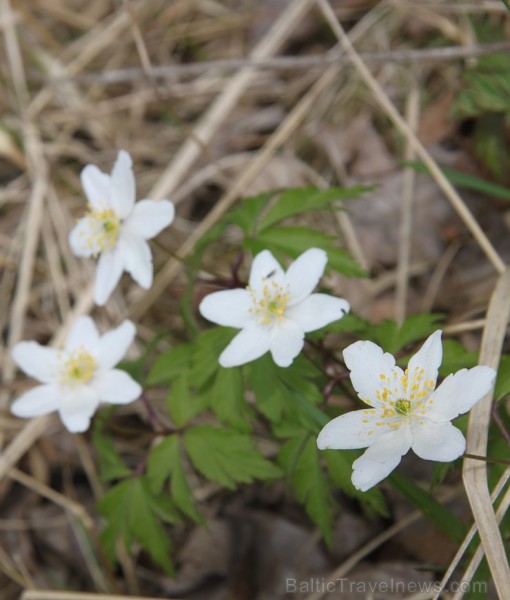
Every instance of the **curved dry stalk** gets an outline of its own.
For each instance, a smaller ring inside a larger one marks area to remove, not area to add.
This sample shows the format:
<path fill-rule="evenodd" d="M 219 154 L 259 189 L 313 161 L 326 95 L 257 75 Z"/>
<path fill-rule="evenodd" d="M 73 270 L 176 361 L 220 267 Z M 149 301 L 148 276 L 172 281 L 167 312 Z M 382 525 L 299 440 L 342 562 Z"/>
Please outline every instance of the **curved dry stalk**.
<path fill-rule="evenodd" d="M 479 565 L 484 556 L 484 550 L 482 546 L 479 546 L 476 551 L 463 575 L 462 580 L 465 581 L 471 581 L 474 576 Z M 500 523 L 507 512 L 510 505 L 510 489 L 508 489 L 502 501 L 498 507 L 495 514 L 497 522 Z M 504 484 L 506 484 L 510 478 L 510 469 L 507 469 L 501 478 L 500 481 L 504 479 Z M 460 591 L 454 596 L 453 600 L 460 600 L 464 594 Z"/>
<path fill-rule="evenodd" d="M 340 24 L 328 1 L 329 0 L 315 0 L 328 23 L 350 58 L 359 75 L 373 94 L 375 99 L 398 130 L 409 142 L 425 165 L 434 179 L 477 242 L 480 247 L 497 272 L 501 274 L 505 271 L 505 264 L 467 206 L 426 149 L 400 114 L 380 84 L 371 73 L 355 50 L 349 38 Z"/>
<path fill-rule="evenodd" d="M 384 543 L 389 540 L 402 530 L 424 517 L 422 512 L 416 510 L 405 516 L 396 523 L 372 539 L 355 552 L 328 576 L 325 580 L 325 584 L 322 591 L 315 592 L 307 596 L 305 600 L 320 600 L 327 594 L 327 583 L 335 583 L 349 572 L 364 558 Z M 444 494 L 440 499 L 442 502 L 446 502 L 458 495 L 461 490 L 461 486 Z"/>
<path fill-rule="evenodd" d="M 239 98 L 251 81 L 259 75 L 257 70 L 249 67 L 241 70 L 233 77 L 219 96 L 181 147 L 179 151 L 147 196 L 154 199 L 166 198 L 172 192 L 182 180 L 191 166 L 209 143 L 225 119 L 231 112 Z M 313 3 L 313 0 L 296 0 L 288 5 L 268 33 L 256 47 L 253 51 L 250 58 L 255 61 L 271 57 L 279 48 Z"/>
<path fill-rule="evenodd" d="M 477 525 L 475 522 L 470 528 L 456 554 L 449 566 L 440 583 L 440 588 L 433 597 L 433 600 L 438 600 L 445 586 L 450 579 L 465 553 L 477 530 Z M 497 500 L 504 489 L 510 477 L 510 469 L 507 469 L 498 481 L 491 494 L 491 502 L 493 503 Z M 468 569 L 461 580 L 471 580 L 472 577 L 478 566 L 480 561 L 478 561 L 471 575 L 468 574 L 469 569 Z M 476 553 L 470 564 L 470 568 L 475 561 Z M 510 493 L 506 493 L 505 500 L 508 495 L 508 500 L 510 503 Z M 504 503 L 504 501 L 498 509 L 498 513 Z M 484 556 L 482 551 L 480 559 Z"/>
<path fill-rule="evenodd" d="M 486 462 L 464 459 L 463 476 L 466 491 L 480 535 L 483 547 L 496 587 L 501 598 L 504 598 L 510 588 L 510 570 L 497 520 L 492 506 L 487 479 L 487 466 Z M 510 313 L 510 270 L 507 270 L 498 280 L 490 301 L 487 313 L 486 324 L 483 335 L 479 363 L 498 369 L 503 342 Z M 487 451 L 488 433 L 491 417 L 493 395 L 492 391 L 472 408 L 469 418 L 466 453 L 485 456 Z"/>

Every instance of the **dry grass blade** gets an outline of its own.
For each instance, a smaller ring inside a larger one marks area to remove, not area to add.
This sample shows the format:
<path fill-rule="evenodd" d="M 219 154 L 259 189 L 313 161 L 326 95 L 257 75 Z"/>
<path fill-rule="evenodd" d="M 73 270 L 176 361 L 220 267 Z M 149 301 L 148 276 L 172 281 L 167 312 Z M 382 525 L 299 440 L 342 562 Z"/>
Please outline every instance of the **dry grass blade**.
<path fill-rule="evenodd" d="M 348 37 L 340 24 L 327 0 L 316 0 L 328 23 L 350 57 L 354 66 L 365 83 L 373 93 L 375 99 L 397 128 L 412 145 L 416 152 L 463 221 L 497 272 L 502 273 L 506 270 L 505 264 L 467 206 L 420 141 L 402 117 L 380 84 L 372 75 L 353 47 Z"/>
<path fill-rule="evenodd" d="M 478 528 L 483 547 L 498 591 L 502 599 L 510 589 L 510 570 L 497 521 L 492 507 L 487 478 L 487 466 L 486 462 L 464 459 L 463 476 L 467 494 Z M 510 314 L 510 271 L 506 271 L 499 279 L 490 301 L 480 354 L 480 363 L 498 369 L 502 347 Z M 485 456 L 487 451 L 488 431 L 491 419 L 492 391 L 475 405 L 470 414 L 467 436 L 467 453 Z"/>
<path fill-rule="evenodd" d="M 148 196 L 155 199 L 161 199 L 169 196 L 182 180 L 193 163 L 202 152 L 233 108 L 238 99 L 254 77 L 258 77 L 257 71 L 249 68 L 241 71 L 232 79 L 201 120 L 191 135 L 186 141 Z M 288 5 L 274 25 L 252 53 L 252 60 L 266 59 L 277 51 L 312 4 L 313 0 L 297 0 Z"/>
<path fill-rule="evenodd" d="M 433 600 L 439 600 L 441 593 L 465 554 L 473 537 L 477 531 L 477 526 L 475 522 L 470 528 L 450 565 L 449 566 L 440 583 L 440 588 L 434 595 Z M 510 477 L 510 471 L 508 468 L 501 477 L 494 488 L 491 495 L 491 502 L 493 503 L 497 500 L 504 489 Z M 483 556 L 483 552 L 477 551 L 470 564 L 467 571 L 462 578 L 462 581 L 471 581 L 475 571 L 478 566 L 480 561 Z M 508 490 L 504 499 L 498 508 L 497 512 L 499 512 L 506 502 L 510 501 Z M 479 553 L 480 555 L 478 562 L 475 561 Z"/>
<path fill-rule="evenodd" d="M 407 311 L 407 305 L 409 281 L 409 269 L 411 257 L 411 242 L 412 238 L 415 171 L 408 168 L 404 174 L 402 195 L 403 199 L 401 213 L 399 256 L 397 268 L 396 304 L 395 320 L 400 323 L 404 321 Z M 415 131 L 418 125 L 419 113 L 419 91 L 415 81 L 413 81 L 407 103 L 406 117 L 411 131 Z M 414 149 L 408 138 L 404 155 L 406 162 L 414 159 Z"/>
<path fill-rule="evenodd" d="M 320 600 L 327 594 L 328 583 L 335 583 L 347 574 L 364 558 L 404 529 L 422 518 L 423 514 L 418 511 L 414 511 L 401 519 L 396 523 L 372 539 L 358 550 L 330 574 L 324 581 L 322 589 L 307 596 L 305 600 Z M 460 492 L 460 486 L 458 488 L 447 493 L 439 501 L 446 502 L 457 496 Z"/>

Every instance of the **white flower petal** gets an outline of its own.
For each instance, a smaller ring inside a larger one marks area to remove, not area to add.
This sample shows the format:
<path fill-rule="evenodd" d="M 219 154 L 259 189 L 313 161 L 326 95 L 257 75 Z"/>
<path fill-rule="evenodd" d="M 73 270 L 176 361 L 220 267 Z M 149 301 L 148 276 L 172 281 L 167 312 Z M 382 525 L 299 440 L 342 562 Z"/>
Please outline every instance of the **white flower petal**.
<path fill-rule="evenodd" d="M 463 369 L 454 374 L 450 374 L 438 387 L 429 399 L 427 405 L 427 418 L 436 422 L 450 421 L 459 415 L 468 411 L 491 389 L 496 377 L 496 370 L 486 366 L 477 366 L 468 370 Z"/>
<path fill-rule="evenodd" d="M 291 365 L 294 359 L 302 350 L 304 343 L 304 331 L 299 325 L 288 319 L 283 319 L 281 322 L 274 324 L 270 332 L 271 341 L 270 342 L 270 349 L 273 359 L 278 366 L 283 367 L 287 367 Z"/>
<path fill-rule="evenodd" d="M 366 450 L 364 454 L 353 463 L 353 467 L 352 482 L 356 488 L 362 491 L 366 491 L 378 483 L 390 474 L 399 464 L 403 455 L 408 451 L 411 445 L 411 436 L 408 425 L 403 424 L 400 428 L 384 435 L 380 437 Z"/>
<path fill-rule="evenodd" d="M 208 320 L 219 325 L 237 328 L 242 328 L 246 326 L 250 320 L 250 315 L 249 311 L 253 305 L 250 293 L 244 289 L 235 289 L 231 290 L 224 290 L 208 294 L 201 302 L 199 306 L 199 311 L 202 316 Z"/>
<path fill-rule="evenodd" d="M 410 358 L 408 365 L 408 390 L 412 390 L 413 385 L 417 384 L 421 390 L 425 382 L 430 382 L 429 393 L 434 389 L 438 374 L 438 370 L 442 359 L 441 329 L 430 335 L 418 352 Z"/>
<path fill-rule="evenodd" d="M 133 341 L 136 334 L 136 326 L 129 320 L 125 320 L 121 325 L 103 335 L 99 341 L 97 348 L 96 359 L 99 370 L 106 370 L 110 369 L 119 363 L 125 355 L 129 347 Z"/>
<path fill-rule="evenodd" d="M 289 288 L 289 306 L 292 306 L 300 302 L 312 293 L 322 276 L 328 260 L 327 253 L 323 250 L 315 248 L 311 248 L 300 255 L 289 267 L 286 273 L 286 277 Z"/>
<path fill-rule="evenodd" d="M 268 351 L 270 346 L 270 334 L 267 328 L 254 325 L 250 326 L 240 331 L 220 355 L 219 360 L 220 365 L 224 367 L 231 367 L 238 366 L 257 359 Z"/>
<path fill-rule="evenodd" d="M 37 386 L 26 392 L 21 396 L 15 400 L 11 406 L 11 411 L 15 416 L 23 418 L 30 418 L 50 413 L 58 409 L 60 402 L 58 386 L 54 385 L 43 385 Z"/>
<path fill-rule="evenodd" d="M 161 231 L 172 223 L 175 215 L 175 209 L 172 202 L 166 200 L 156 201 L 144 199 L 135 204 L 133 210 L 124 223 L 125 229 L 130 233 L 132 233 L 141 238 L 147 240 L 157 236 Z"/>
<path fill-rule="evenodd" d="M 94 301 L 99 306 L 104 305 L 117 285 L 124 269 L 124 262 L 121 248 L 118 243 L 112 250 L 102 253 L 98 261 L 94 287 Z"/>
<path fill-rule="evenodd" d="M 96 229 L 91 227 L 91 221 L 87 216 L 78 221 L 74 228 L 70 232 L 68 240 L 74 255 L 82 257 L 90 257 L 99 253 L 101 249 L 98 244 L 97 241 Z"/>
<path fill-rule="evenodd" d="M 343 356 L 346 364 L 351 372 L 350 377 L 354 388 L 362 400 L 373 406 L 382 406 L 382 401 L 377 398 L 377 391 L 381 392 L 385 386 L 393 393 L 393 399 L 401 399 L 401 378 L 403 374 L 402 370 L 396 366 L 394 357 L 388 353 L 384 353 L 380 347 L 369 341 L 358 341 L 344 349 Z"/>
<path fill-rule="evenodd" d="M 138 399 L 142 392 L 142 387 L 126 372 L 118 369 L 114 369 L 100 375 L 94 380 L 93 387 L 97 392 L 101 402 L 105 402 L 113 404 L 126 404 Z"/>
<path fill-rule="evenodd" d="M 262 293 L 263 288 L 266 284 L 266 280 L 269 279 L 281 285 L 285 285 L 285 275 L 280 265 L 269 250 L 264 250 L 255 257 L 252 264 L 249 280 L 249 287 L 258 293 Z"/>
<path fill-rule="evenodd" d="M 151 287 L 153 279 L 153 274 L 152 255 L 151 250 L 147 242 L 143 239 L 135 235 L 131 235 L 126 232 L 122 237 L 122 241 L 119 247 L 123 254 L 124 268 L 142 288 L 147 289 Z"/>
<path fill-rule="evenodd" d="M 350 308 L 349 304 L 346 300 L 330 296 L 326 294 L 312 294 L 299 303 L 286 309 L 285 316 L 299 324 L 305 332 L 310 332 L 323 327 L 330 323 L 340 319 L 349 312 Z"/>
<path fill-rule="evenodd" d="M 454 460 L 464 453 L 466 445 L 465 439 L 461 431 L 448 422 L 442 423 L 436 423 L 426 420 L 421 422 L 414 420 L 412 426 L 412 434 L 413 436 L 412 449 L 417 455 L 423 459 L 443 462 L 449 462 Z"/>
<path fill-rule="evenodd" d="M 99 334 L 95 324 L 92 318 L 88 316 L 81 316 L 73 324 L 68 335 L 65 346 L 66 351 L 70 351 L 82 347 L 86 348 L 89 352 L 93 353 L 99 342 Z"/>
<path fill-rule="evenodd" d="M 350 412 L 335 418 L 324 426 L 319 435 L 317 441 L 318 448 L 322 450 L 327 449 L 355 449 L 367 447 L 374 443 L 378 437 L 392 431 L 388 424 L 386 418 L 385 426 L 375 426 L 376 422 L 382 422 L 379 411 L 372 409 L 365 409 Z"/>
<path fill-rule="evenodd" d="M 91 418 L 99 404 L 99 398 L 96 390 L 89 386 L 81 386 L 70 391 L 62 400 L 59 410 L 59 414 L 62 421 L 66 428 L 71 432 L 82 432 L 88 429 Z"/>
<path fill-rule="evenodd" d="M 111 184 L 110 177 L 104 173 L 95 165 L 88 165 L 81 171 L 81 182 L 88 200 L 92 208 L 101 210 L 107 207 L 111 207 L 110 196 L 111 198 Z"/>
<path fill-rule="evenodd" d="M 24 341 L 16 344 L 12 350 L 12 355 L 15 362 L 26 374 L 33 378 L 45 383 L 49 383 L 54 380 L 58 363 L 57 350 L 43 346 L 33 341 Z"/>
<path fill-rule="evenodd" d="M 120 150 L 119 152 L 111 174 L 111 203 L 113 208 L 121 219 L 125 219 L 132 211 L 135 200 L 136 191 L 135 180 L 132 168 L 132 161 L 130 155 L 125 150 Z"/>

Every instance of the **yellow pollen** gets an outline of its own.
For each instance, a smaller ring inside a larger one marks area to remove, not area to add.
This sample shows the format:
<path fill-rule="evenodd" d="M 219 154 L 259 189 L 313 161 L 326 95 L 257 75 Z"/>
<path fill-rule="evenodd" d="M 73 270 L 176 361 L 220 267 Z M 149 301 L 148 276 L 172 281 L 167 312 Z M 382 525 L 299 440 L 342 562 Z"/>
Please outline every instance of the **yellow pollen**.
<path fill-rule="evenodd" d="M 90 205 L 88 211 L 85 216 L 89 224 L 89 231 L 82 234 L 86 236 L 85 240 L 88 246 L 93 250 L 96 255 L 101 252 L 110 250 L 116 245 L 119 233 L 120 225 L 120 220 L 117 214 L 111 208 L 93 209 Z"/>
<path fill-rule="evenodd" d="M 247 288 L 251 295 L 253 305 L 248 311 L 254 315 L 257 321 L 264 325 L 270 325 L 279 320 L 283 319 L 286 311 L 289 295 L 288 290 L 275 281 L 266 282 L 268 278 L 263 278 L 264 284 L 261 295 L 257 295 L 256 291 L 249 287 Z"/>
<path fill-rule="evenodd" d="M 72 351 L 62 367 L 60 374 L 60 383 L 65 386 L 72 387 L 87 383 L 91 380 L 94 374 L 96 364 L 94 358 L 82 347 Z"/>
<path fill-rule="evenodd" d="M 395 411 L 392 409 L 385 407 L 383 410 L 381 417 L 385 418 L 391 417 L 395 416 Z"/>

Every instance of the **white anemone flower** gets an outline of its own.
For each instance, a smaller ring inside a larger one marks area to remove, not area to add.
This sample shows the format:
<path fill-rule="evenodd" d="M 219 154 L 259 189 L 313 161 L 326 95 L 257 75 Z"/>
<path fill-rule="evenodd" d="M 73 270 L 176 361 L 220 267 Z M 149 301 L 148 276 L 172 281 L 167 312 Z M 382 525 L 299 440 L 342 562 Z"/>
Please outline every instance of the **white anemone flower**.
<path fill-rule="evenodd" d="M 356 449 L 368 447 L 365 453 L 353 463 L 352 481 L 357 490 L 366 491 L 390 474 L 401 461 L 401 457 L 411 449 L 421 458 L 441 462 L 453 461 L 464 453 L 466 444 L 463 434 L 449 422 L 459 415 L 467 412 L 491 389 L 497 372 L 488 366 L 478 366 L 451 374 L 435 389 L 438 372 L 442 357 L 441 331 L 436 331 L 426 341 L 420 350 L 411 358 L 405 371 L 395 365 L 395 358 L 370 341 L 359 341 L 347 347 L 343 352 L 353 386 L 361 400 L 372 407 L 347 413 L 332 420 L 320 432 L 317 442 L 319 449 Z"/>
<path fill-rule="evenodd" d="M 81 179 L 88 201 L 88 211 L 72 230 L 69 237 L 71 247 L 75 255 L 86 257 L 99 257 L 94 288 L 94 299 L 97 305 L 104 305 L 119 281 L 123 271 L 127 271 L 143 289 L 151 288 L 153 276 L 152 253 L 147 241 L 157 235 L 174 220 L 174 204 L 167 200 L 156 201 L 145 199 L 135 203 L 136 190 L 131 157 L 126 151 L 120 150 L 110 176 L 94 165 L 88 165 L 82 170 Z"/>
<path fill-rule="evenodd" d="M 242 329 L 220 355 L 219 362 L 224 367 L 237 366 L 251 361 L 270 351 L 276 364 L 281 367 L 288 367 L 303 348 L 305 333 L 313 331 L 343 317 L 349 310 L 349 304 L 346 300 L 319 293 L 312 293 L 323 273 L 328 259 L 326 251 L 313 247 L 300 255 L 285 273 L 270 251 L 264 250 L 253 259 L 248 288 L 220 291 L 207 295 L 199 306 L 200 313 L 207 319 L 217 324 Z"/>
<path fill-rule="evenodd" d="M 58 411 L 61 419 L 68 430 L 72 432 L 82 432 L 88 429 L 91 418 L 101 402 L 112 404 L 127 404 L 137 399 L 142 391 L 141 386 L 125 371 L 113 368 L 124 356 L 136 333 L 134 324 L 127 319 L 118 327 L 100 337 L 93 320 L 89 317 L 80 317 L 72 326 L 64 348 L 59 350 L 43 346 L 33 341 L 23 341 L 16 344 L 11 352 L 15 362 L 24 372 L 42 383 L 25 393 L 12 403 L 11 410 L 14 415 L 24 418 L 30 418 Z"/>

